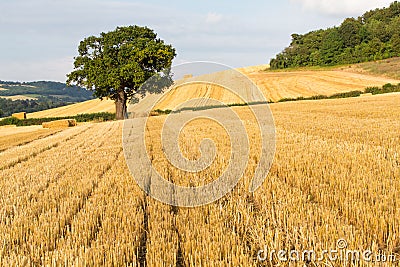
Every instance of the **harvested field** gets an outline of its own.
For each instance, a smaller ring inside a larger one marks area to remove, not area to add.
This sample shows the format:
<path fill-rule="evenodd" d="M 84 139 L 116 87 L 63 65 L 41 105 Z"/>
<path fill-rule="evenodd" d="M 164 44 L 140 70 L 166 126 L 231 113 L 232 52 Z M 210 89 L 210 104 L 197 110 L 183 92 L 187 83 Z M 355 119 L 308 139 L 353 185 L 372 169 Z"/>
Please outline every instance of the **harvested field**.
<path fill-rule="evenodd" d="M 59 130 L 55 130 L 43 129 L 42 126 L 29 126 L 25 127 L 0 127 L 0 152 L 4 151 L 12 147 L 24 145 L 38 139 L 41 139 L 52 135 L 60 131 Z"/>
<path fill-rule="evenodd" d="M 2 98 L 13 100 L 13 101 L 18 100 L 36 100 L 39 98 L 29 96 L 21 95 L 15 95 L 11 96 L 0 96 Z"/>
<path fill-rule="evenodd" d="M 343 71 L 301 71 L 297 72 L 272 72 L 250 73 L 248 75 L 262 90 L 266 98 L 275 101 L 277 101 L 283 98 L 296 98 L 302 96 L 307 97 L 317 95 L 332 95 L 336 93 L 348 92 L 350 91 L 359 90 L 363 91 L 366 87 L 373 86 L 381 86 L 387 83 L 399 83 L 400 81 L 392 79 L 373 76 L 362 74 L 345 72 Z"/>
<path fill-rule="evenodd" d="M 33 113 L 28 113 L 26 118 L 37 118 L 56 117 L 77 116 L 75 115 L 86 113 L 111 112 L 115 112 L 115 106 L 113 101 L 105 99 L 102 101 L 98 99 L 91 100 L 75 104 L 65 106 L 53 109 L 46 110 Z"/>
<path fill-rule="evenodd" d="M 65 119 L 63 120 L 59 120 L 48 122 L 46 122 L 42 123 L 43 128 L 55 129 L 56 128 L 64 128 L 73 127 L 77 125 L 77 123 L 75 119 Z"/>
<path fill-rule="evenodd" d="M 399 71 L 400 67 L 400 57 L 392 58 L 378 61 L 361 63 L 349 66 L 340 68 L 342 70 L 349 72 L 360 73 L 380 76 L 393 79 L 400 79 L 400 75 Z"/>
<path fill-rule="evenodd" d="M 381 86 L 387 83 L 398 84 L 400 80 L 384 77 L 375 76 L 378 74 L 359 73 L 355 73 L 343 70 L 296 71 L 285 71 L 279 72 L 265 71 L 269 65 L 262 65 L 237 69 L 241 72 L 248 76 L 261 90 L 267 101 L 278 101 L 284 98 L 296 98 L 301 96 L 306 97 L 318 95 L 329 95 L 356 90 L 363 91 L 366 87 L 373 86 Z M 190 99 L 201 97 L 207 97 L 216 99 L 228 104 L 243 102 L 228 91 L 216 86 L 204 85 L 193 85 L 177 86 L 166 95 L 156 108 L 163 109 L 173 109 L 178 104 Z M 63 107 L 27 114 L 27 118 L 61 117 L 66 116 L 73 116 L 84 113 L 111 112 L 115 112 L 115 106 L 113 100 L 103 100 L 96 99 Z M 150 94 L 130 111 L 140 114 L 146 109 L 145 107 L 155 98 Z M 207 75 L 210 81 L 224 79 L 224 72 Z M 243 89 L 250 99 L 253 97 L 248 89 L 244 88 Z M 190 81 L 190 78 L 184 81 Z M 234 79 L 231 83 L 235 83 Z"/>
<path fill-rule="evenodd" d="M 318 252 L 337 248 L 337 239 L 345 238 L 349 249 L 368 250 L 396 255 L 400 252 L 400 210 L 397 202 L 400 197 L 400 138 L 399 133 L 400 93 L 360 98 L 280 103 L 271 105 L 277 129 L 277 152 L 271 171 L 261 188 L 252 195 L 246 189 L 257 163 L 260 138 L 254 119 L 246 107 L 233 108 L 243 119 L 250 138 L 250 157 L 243 179 L 232 193 L 216 202 L 199 208 L 181 208 L 165 205 L 145 195 L 130 176 L 122 152 L 122 122 L 113 122 L 81 125 L 23 145 L 10 148 L 0 154 L 0 238 L 3 248 L 0 252 L 0 266 L 76 265 L 80 266 L 260 266 L 256 255 L 260 249 L 275 250 L 296 250 L 313 249 Z M 224 157 L 231 147 L 219 125 L 195 121 L 185 129 L 179 139 L 184 155 L 195 158 L 199 156 L 198 143 L 205 136 L 214 140 L 218 149 L 216 163 L 199 176 L 185 174 L 167 164 L 159 142 L 161 125 L 165 117 L 159 116 L 150 119 L 146 134 L 148 148 L 156 166 L 166 178 L 180 184 L 199 184 L 212 180 L 224 165 Z M 362 261 L 330 261 L 326 259 L 317 264 L 334 266 L 374 266 Z M 265 262 L 265 266 L 295 266 L 274 257 L 271 263 Z M 398 262 L 392 265 L 386 262 L 383 266 L 400 266 Z"/>
<path fill-rule="evenodd" d="M 366 87 L 375 86 L 381 86 L 387 83 L 398 84 L 400 80 L 374 76 L 363 74 L 337 70 L 303 71 L 284 71 L 280 72 L 262 71 L 267 66 L 257 67 L 239 69 L 240 71 L 249 77 L 261 90 L 267 101 L 272 101 L 276 102 L 284 98 L 296 98 L 301 96 L 306 97 L 321 95 L 325 95 L 329 96 L 338 93 L 353 91 L 358 90 L 363 91 Z M 196 98 L 211 98 L 219 100 L 227 104 L 244 103 L 240 99 L 229 91 L 216 85 L 208 84 L 190 84 L 182 85 L 179 84 L 166 94 L 157 105 L 156 109 L 164 110 L 168 109 L 172 110 L 179 104 L 188 100 Z M 207 81 L 222 81 L 226 75 L 224 72 L 220 72 L 204 76 Z M 138 113 L 143 112 L 148 101 L 142 101 L 131 110 Z M 256 96 L 252 96 L 251 90 L 247 88 L 242 88 L 243 94 L 248 96 L 248 99 L 260 99 Z M 232 85 L 240 81 L 231 80 Z M 205 104 L 199 101 L 198 106 Z M 150 101 L 152 96 L 148 96 Z M 191 80 L 185 80 L 186 83 Z"/>

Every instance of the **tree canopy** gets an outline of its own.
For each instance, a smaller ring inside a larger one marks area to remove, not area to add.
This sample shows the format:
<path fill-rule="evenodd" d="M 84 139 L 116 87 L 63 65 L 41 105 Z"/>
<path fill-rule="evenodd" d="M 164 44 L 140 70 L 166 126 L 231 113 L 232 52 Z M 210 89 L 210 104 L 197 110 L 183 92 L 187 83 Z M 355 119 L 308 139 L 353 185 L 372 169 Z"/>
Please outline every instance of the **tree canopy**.
<path fill-rule="evenodd" d="M 372 10 L 357 18 L 348 18 L 344 20 L 340 26 L 321 30 L 312 31 L 303 35 L 299 34 L 292 34 L 292 40 L 290 46 L 286 48 L 269 62 L 272 69 L 279 69 L 291 67 L 314 66 L 320 66 L 357 63 L 400 56 L 400 3 L 396 1 L 386 8 Z"/>
<path fill-rule="evenodd" d="M 0 87 L 7 90 L 0 90 L 0 118 L 9 116 L 14 113 L 21 112 L 34 112 L 63 106 L 74 103 L 81 102 L 93 99 L 92 93 L 76 86 L 70 87 L 63 83 L 47 81 L 25 82 L 0 81 Z M 22 96 L 27 96 L 26 100 L 12 100 L 12 96 Z"/>
<path fill-rule="evenodd" d="M 94 96 L 102 99 L 106 97 L 115 101 L 116 107 L 116 119 L 123 119 L 126 117 L 127 101 L 137 98 L 138 94 L 143 95 L 151 89 L 146 87 L 146 90 L 140 90 L 143 83 L 156 74 L 168 69 L 164 75 L 169 76 L 168 68 L 171 66 L 173 58 L 176 56 L 175 49 L 170 45 L 165 44 L 163 40 L 157 38 L 157 35 L 151 28 L 136 26 L 117 27 L 116 30 L 106 33 L 101 33 L 99 37 L 93 36 L 88 37 L 81 41 L 78 50 L 79 55 L 75 59 L 74 65 L 75 69 L 71 73 L 67 75 L 67 83 L 81 86 L 94 91 Z"/>

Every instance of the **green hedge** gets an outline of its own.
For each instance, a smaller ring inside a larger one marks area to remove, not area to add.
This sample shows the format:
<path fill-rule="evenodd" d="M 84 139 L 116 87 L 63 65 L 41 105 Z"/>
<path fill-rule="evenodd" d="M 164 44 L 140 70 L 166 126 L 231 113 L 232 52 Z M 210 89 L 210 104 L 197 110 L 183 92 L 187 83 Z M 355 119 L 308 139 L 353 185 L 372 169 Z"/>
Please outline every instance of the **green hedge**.
<path fill-rule="evenodd" d="M 381 87 L 368 87 L 363 91 L 353 91 L 341 93 L 339 93 L 329 96 L 324 95 L 320 95 L 308 97 L 286 98 L 281 99 L 277 102 L 287 102 L 292 101 L 309 100 L 330 99 L 346 98 L 353 97 L 357 97 L 364 93 L 371 93 L 374 95 L 378 94 L 382 94 L 396 92 L 400 92 L 400 84 L 396 85 L 393 85 L 389 83 Z"/>
<path fill-rule="evenodd" d="M 102 113 L 85 114 L 81 114 L 74 116 L 59 117 L 45 118 L 34 118 L 21 120 L 13 117 L 3 118 L 5 119 L 0 120 L 0 126 L 8 125 L 25 126 L 40 125 L 44 122 L 48 122 L 57 120 L 68 119 L 74 119 L 78 122 L 102 121 L 108 121 L 115 120 L 115 113 L 101 112 Z"/>
<path fill-rule="evenodd" d="M 239 103 L 233 103 L 225 105 L 213 105 L 207 106 L 189 107 L 185 107 L 178 110 L 172 111 L 172 113 L 178 113 L 184 111 L 196 111 L 212 109 L 219 108 L 231 107 L 240 106 L 246 106 L 262 104 L 266 104 L 271 103 L 267 101 L 255 101 L 257 102 Z M 272 103 L 272 100 L 271 102 Z"/>
<path fill-rule="evenodd" d="M 387 84 L 385 84 L 382 88 L 376 87 L 370 87 L 366 88 L 365 93 L 372 93 L 373 95 L 380 94 L 396 92 L 400 92 L 400 83 L 397 85 L 393 85 L 389 83 Z"/>

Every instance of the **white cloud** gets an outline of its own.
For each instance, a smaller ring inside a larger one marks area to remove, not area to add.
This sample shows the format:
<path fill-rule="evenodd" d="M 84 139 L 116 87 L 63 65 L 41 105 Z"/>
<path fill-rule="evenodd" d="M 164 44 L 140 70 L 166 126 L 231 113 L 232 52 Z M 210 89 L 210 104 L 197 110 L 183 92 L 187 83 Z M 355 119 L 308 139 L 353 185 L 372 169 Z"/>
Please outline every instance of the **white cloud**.
<path fill-rule="evenodd" d="M 64 1 L 58 0 L 25 0 L 5 1 L 0 0 L 0 10 L 8 10 L 0 16 L 0 30 L 2 37 L 0 44 L 0 80 L 50 80 L 65 81 L 65 75 L 72 70 L 73 57 L 77 55 L 78 42 L 89 35 L 97 35 L 101 32 L 113 30 L 117 25 L 146 25 L 155 30 L 161 38 L 176 47 L 178 56 L 175 62 L 198 60 L 211 60 L 229 64 L 236 67 L 247 65 L 266 64 L 270 58 L 287 46 L 290 41 L 290 34 L 294 32 L 304 32 L 317 28 L 325 27 L 337 23 L 337 19 L 317 12 L 300 12 L 298 3 L 294 8 L 288 8 L 286 1 L 274 1 L 256 0 L 259 5 L 237 5 L 231 10 L 225 10 L 229 0 L 214 1 L 208 4 L 192 1 L 185 2 L 178 0 L 173 0 L 168 6 L 161 0 L 89 0 L 85 1 L 75 0 Z M 270 10 L 269 15 L 265 15 L 265 10 Z M 289 0 L 296 2 L 301 0 Z"/>
<path fill-rule="evenodd" d="M 290 0 L 291 2 L 300 4 L 305 10 L 315 10 L 325 14 L 332 15 L 345 15 L 358 16 L 369 10 L 382 7 L 387 6 L 393 1 L 391 0 L 334 0 L 336 1 L 328 0 Z"/>
<path fill-rule="evenodd" d="M 70 57 L 56 58 L 44 60 L 34 59 L 36 60 L 27 60 L 23 62 L 9 62 L 6 64 L 0 64 L 0 71 L 1 75 L 0 79 L 8 81 L 27 81 L 48 80 L 64 82 L 66 81 L 66 74 L 72 71 L 73 67 L 73 56 Z"/>
<path fill-rule="evenodd" d="M 224 17 L 220 14 L 214 13 L 215 12 L 211 12 L 207 14 L 206 19 L 206 23 L 212 24 L 216 24 L 220 22 L 223 18 Z"/>

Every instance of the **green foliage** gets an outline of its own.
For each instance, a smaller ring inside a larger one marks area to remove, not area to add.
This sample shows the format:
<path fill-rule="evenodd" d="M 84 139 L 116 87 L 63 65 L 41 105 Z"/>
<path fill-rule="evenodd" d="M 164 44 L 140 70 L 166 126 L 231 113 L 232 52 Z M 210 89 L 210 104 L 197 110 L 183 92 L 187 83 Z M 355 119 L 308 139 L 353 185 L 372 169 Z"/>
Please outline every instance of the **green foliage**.
<path fill-rule="evenodd" d="M 328 96 L 324 95 L 315 95 L 317 96 L 306 97 L 300 96 L 302 97 L 292 98 L 284 98 L 279 100 L 278 102 L 289 102 L 293 101 L 308 100 L 313 100 L 328 99 Z"/>
<path fill-rule="evenodd" d="M 212 109 L 218 108 L 222 108 L 240 106 L 248 106 L 252 105 L 265 104 L 270 103 L 266 101 L 254 101 L 256 102 L 240 103 L 233 103 L 225 105 L 211 105 L 207 106 L 189 107 L 185 107 L 168 113 L 179 113 L 183 111 L 198 111 Z"/>
<path fill-rule="evenodd" d="M 394 55 L 396 56 L 400 56 L 400 37 L 399 33 L 395 33 L 392 37 L 390 42 L 391 44 L 391 50 L 392 50 Z M 399 24 L 399 28 L 400 30 L 400 26 Z"/>
<path fill-rule="evenodd" d="M 396 85 L 393 85 L 389 83 L 387 84 L 385 84 L 382 88 L 376 87 L 370 87 L 366 88 L 365 93 L 372 93 L 373 95 L 380 94 L 391 93 L 396 92 L 400 92 L 400 84 Z"/>
<path fill-rule="evenodd" d="M 357 19 L 353 18 L 346 18 L 339 27 L 329 28 L 325 30 L 312 31 L 303 35 L 297 34 L 292 34 L 292 41 L 289 47 L 286 48 L 274 58 L 270 62 L 271 69 L 278 69 L 298 67 L 317 66 L 327 66 L 341 64 L 357 63 L 400 56 L 400 39 L 399 35 L 400 27 L 400 3 L 396 1 L 387 8 L 373 10 L 367 12 Z"/>
<path fill-rule="evenodd" d="M 69 87 L 64 83 L 48 81 L 24 82 L 22 83 L 18 82 L 0 81 L 0 87 L 8 90 L 0 90 L 0 96 L 28 95 L 32 95 L 36 97 L 41 97 L 52 100 L 56 99 L 71 103 L 80 102 L 88 100 L 93 99 L 92 92 L 76 86 Z"/>
<path fill-rule="evenodd" d="M 8 125 L 25 126 L 40 125 L 44 122 L 48 122 L 57 120 L 68 119 L 74 119 L 78 122 L 102 121 L 108 121 L 115 120 L 115 113 L 102 112 L 100 113 L 85 114 L 81 114 L 74 116 L 61 117 L 45 118 L 34 118 L 22 120 L 12 117 L 5 118 L 1 120 L 0 121 L 0 126 Z"/>
<path fill-rule="evenodd" d="M 70 103 L 58 98 L 49 96 L 50 97 L 40 97 L 36 100 L 15 100 L 0 98 L 0 104 L 2 111 L 0 114 L 0 118 L 3 117 L 11 116 L 13 113 L 24 112 L 30 113 L 48 109 L 55 108 L 67 105 L 72 103 Z"/>
<path fill-rule="evenodd" d="M 7 117 L 9 118 L 5 118 L 1 120 L 0 121 L 0 126 L 9 125 L 18 125 L 18 124 L 21 120 L 18 119 L 13 117 Z"/>
<path fill-rule="evenodd" d="M 143 83 L 156 74 L 170 67 L 175 56 L 175 49 L 170 45 L 166 45 L 161 39 L 157 38 L 157 34 L 152 30 L 146 27 L 134 26 L 129 26 L 125 27 L 117 27 L 116 30 L 106 33 L 101 33 L 100 36 L 91 36 L 81 41 L 78 50 L 79 54 L 75 59 L 74 65 L 75 70 L 68 75 L 67 84 L 75 84 L 94 91 L 94 95 L 99 98 L 108 97 L 116 102 L 117 119 L 123 119 L 126 115 L 126 102 L 138 97 L 138 95 L 143 96 L 154 88 L 142 87 Z M 166 71 L 158 76 L 159 82 L 168 87 L 172 82 L 169 71 Z"/>
<path fill-rule="evenodd" d="M 151 116 L 160 115 L 166 115 L 171 113 L 173 111 L 168 109 L 166 110 L 157 109 L 153 111 L 155 112 L 151 114 Z"/>
<path fill-rule="evenodd" d="M 339 93 L 329 96 L 324 95 L 320 95 L 308 97 L 286 98 L 281 99 L 277 102 L 287 102 L 292 101 L 309 100 L 330 99 L 337 99 L 341 98 L 358 97 L 364 93 L 371 93 L 374 95 L 378 94 L 382 94 L 396 92 L 400 92 L 400 84 L 396 85 L 393 85 L 389 83 L 385 84 L 382 88 L 376 87 L 367 87 L 364 91 L 364 92 L 356 90 L 357 91 L 351 91 L 347 92 Z"/>
<path fill-rule="evenodd" d="M 340 35 L 340 37 L 343 42 L 343 46 L 346 48 L 351 47 L 355 47 L 355 46 L 360 44 L 361 43 L 361 39 L 362 37 L 358 34 L 362 26 L 362 24 L 357 20 L 353 18 L 347 18 L 341 25 L 338 30 Z"/>
<path fill-rule="evenodd" d="M 23 82 L 25 83 L 18 82 L 0 81 L 0 87 L 7 90 L 0 90 L 0 104 L 2 111 L 0 113 L 0 117 L 5 117 L 18 112 L 34 112 L 63 106 L 74 103 L 93 99 L 92 92 L 76 86 L 70 87 L 63 83 L 46 81 L 30 82 Z M 14 95 L 24 95 L 36 98 L 31 100 L 14 100 L 3 98 L 2 97 L 16 96 Z"/>

